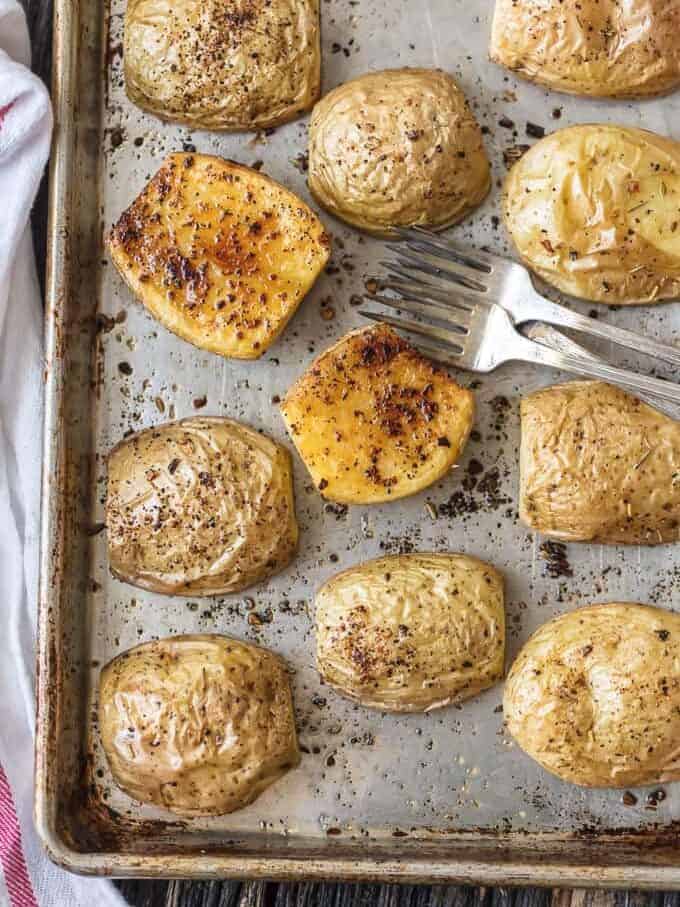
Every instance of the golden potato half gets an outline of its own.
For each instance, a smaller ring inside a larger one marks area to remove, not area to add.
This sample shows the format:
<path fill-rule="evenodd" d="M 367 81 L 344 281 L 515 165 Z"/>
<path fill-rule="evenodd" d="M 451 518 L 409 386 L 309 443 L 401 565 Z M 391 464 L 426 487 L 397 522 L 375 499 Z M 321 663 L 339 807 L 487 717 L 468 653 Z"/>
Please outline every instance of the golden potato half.
<path fill-rule="evenodd" d="M 201 128 L 217 130 L 256 130 L 285 123 L 311 107 L 318 97 L 320 86 L 320 37 L 318 0 L 151 0 L 128 0 L 124 28 L 124 67 L 126 91 L 132 102 L 161 118 Z"/>
<path fill-rule="evenodd" d="M 496 683 L 503 675 L 505 634 L 503 579 L 495 569 L 473 557 L 449 554 L 417 554 L 383 557 L 341 572 L 322 587 L 316 598 L 317 663 L 322 678 L 340 692 L 368 707 L 400 712 L 426 711 L 466 699 Z"/>
<path fill-rule="evenodd" d="M 314 108 L 310 124 L 308 185 L 316 200 L 331 213 L 357 227 L 382 235 L 394 226 L 421 225 L 441 229 L 461 219 L 484 199 L 490 187 L 490 168 L 479 127 L 454 79 L 440 70 L 400 69 L 368 74 L 344 84 L 324 96 Z"/>
<path fill-rule="evenodd" d="M 285 448 L 246 426 L 228 419 L 204 417 L 169 423 L 134 434 L 119 443 L 109 454 L 106 511 L 108 548 L 111 571 L 121 580 L 165 594 L 215 595 L 241 591 L 283 569 L 291 560 L 297 548 L 298 530 L 294 507 L 290 456 Z"/>
<path fill-rule="evenodd" d="M 515 164 L 506 180 L 503 206 L 506 225 L 523 261 L 543 279 L 569 295 L 589 300 L 614 304 L 651 302 L 680 296 L 680 143 L 643 130 L 606 125 L 583 125 L 560 130 L 539 141 Z"/>
<path fill-rule="evenodd" d="M 433 365 L 389 327 L 381 324 L 349 333 L 319 356 L 289 390 L 281 407 L 286 426 L 312 478 L 324 498 L 337 502 L 369 504 L 398 499 L 419 491 L 441 478 L 458 459 L 468 438 L 474 418 L 474 394 L 460 387 L 445 371 Z"/>
<path fill-rule="evenodd" d="M 680 779 L 680 615 L 654 607 L 630 603 L 611 603 L 580 608 L 543 625 L 524 646 L 509 672 L 505 687 L 504 714 L 509 731 L 525 752 L 556 776 L 582 786 L 618 788 Z"/>
<path fill-rule="evenodd" d="M 171 637 L 141 644 L 114 658 L 101 671 L 99 698 L 99 724 L 102 743 L 115 781 L 131 797 L 187 817 L 221 815 L 248 805 L 299 761 L 291 693 L 286 666 L 279 657 L 263 648 L 218 635 L 207 634 Z"/>
<path fill-rule="evenodd" d="M 680 4 L 665 0 L 581 0 L 578 4 L 561 0 L 496 0 L 490 50 L 491 58 L 522 76 L 553 89 L 577 94 L 614 97 L 641 97 L 669 92 L 680 84 Z"/>
<path fill-rule="evenodd" d="M 678 541 L 680 537 L 680 423 L 662 414 L 618 388 L 596 381 L 575 381 L 542 390 L 524 397 L 521 403 L 520 489 L 520 517 L 528 526 L 560 540 L 651 545 Z"/>
<path fill-rule="evenodd" d="M 214 156 L 194 154 L 174 154 L 167 157 L 159 171 L 113 227 L 107 241 L 113 262 L 136 296 L 164 326 L 196 346 L 227 357 L 251 360 L 262 355 L 281 333 L 326 264 L 330 251 L 329 239 L 315 213 L 296 196 L 270 178 L 254 170 Z"/>

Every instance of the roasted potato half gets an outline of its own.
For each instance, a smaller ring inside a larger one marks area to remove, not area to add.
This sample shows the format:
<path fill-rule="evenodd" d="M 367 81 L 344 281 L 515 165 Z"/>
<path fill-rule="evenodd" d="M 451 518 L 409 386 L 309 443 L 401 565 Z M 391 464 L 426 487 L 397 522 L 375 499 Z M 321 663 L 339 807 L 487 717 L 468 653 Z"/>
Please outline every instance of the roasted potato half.
<path fill-rule="evenodd" d="M 131 797 L 187 817 L 221 815 L 245 807 L 299 762 L 292 699 L 286 666 L 279 657 L 263 648 L 219 635 L 206 634 L 171 637 L 139 645 L 114 658 L 101 671 L 98 708 L 101 739 L 115 782 Z"/>
<path fill-rule="evenodd" d="M 251 360 L 262 355 L 281 333 L 326 264 L 329 256 L 329 239 L 315 213 L 295 195 L 260 172 L 214 156 L 182 153 L 170 155 L 152 180 L 119 219 L 107 238 L 112 260 L 136 296 L 164 326 L 196 346 L 227 357 Z"/>
<path fill-rule="evenodd" d="M 298 530 L 294 507 L 290 456 L 285 448 L 243 424 L 223 418 L 191 418 L 145 430 L 127 437 L 109 453 L 106 516 L 109 559 L 112 572 L 123 581 L 164 594 L 217 595 L 240 591 L 280 571 L 291 561 L 297 548 Z"/>
<path fill-rule="evenodd" d="M 598 381 L 576 381 L 544 389 L 523 398 L 521 402 L 520 489 L 520 517 L 528 526 L 560 540 L 649 545 L 679 541 L 680 537 L 680 424 L 618 388 Z"/>
<path fill-rule="evenodd" d="M 393 226 L 420 225 L 441 229 L 459 220 L 482 201 L 490 189 L 490 168 L 480 128 L 453 78 L 439 70 L 409 68 L 370 73 L 331 90 L 314 108 L 310 124 L 308 185 L 317 202 L 333 214 L 359 228 L 383 235 Z"/>
<path fill-rule="evenodd" d="M 566 3 L 561 0 L 496 0 L 490 51 L 491 58 L 519 75 L 556 90 L 577 94 L 613 97 L 641 97 L 661 94 L 672 90 L 680 84 L 680 4 L 666 0 L 582 0 L 578 3 Z"/>
<path fill-rule="evenodd" d="M 612 603 L 585 607 L 563 615 L 541 627 L 525 645 L 510 670 L 505 687 L 504 714 L 507 727 L 522 749 L 550 772 L 563 779 L 582 786 L 615 788 L 680 780 L 680 615 L 654 607 L 629 603 Z"/>
<path fill-rule="evenodd" d="M 318 97 L 320 86 L 320 37 L 318 0 L 136 0 L 128 0 L 124 26 L 124 73 L 127 94 L 132 102 L 161 118 L 200 128 L 219 130 L 257 130 L 285 123 L 311 107 Z"/>
<path fill-rule="evenodd" d="M 415 554 L 383 557 L 351 568 L 330 579 L 320 590 L 316 599 L 317 663 L 322 678 L 340 692 L 368 707 L 397 712 L 422 712 L 466 699 L 497 682 L 503 675 L 505 634 L 503 580 L 494 568 L 474 558 L 455 554 Z"/>
<path fill-rule="evenodd" d="M 468 438 L 474 418 L 474 399 L 472 393 L 460 387 L 445 371 L 433 365 L 389 327 L 381 324 L 349 333 L 320 355 L 289 390 L 281 406 L 286 426 L 316 486 L 327 500 L 348 503 L 376 503 L 412 495 L 441 478 L 458 459 Z"/>
<path fill-rule="evenodd" d="M 573 297 L 613 304 L 652 302 L 680 296 L 680 143 L 643 130 L 609 125 L 583 125 L 560 130 L 537 142 L 511 169 L 505 185 L 503 208 L 507 228 L 523 261 L 543 279 Z"/>

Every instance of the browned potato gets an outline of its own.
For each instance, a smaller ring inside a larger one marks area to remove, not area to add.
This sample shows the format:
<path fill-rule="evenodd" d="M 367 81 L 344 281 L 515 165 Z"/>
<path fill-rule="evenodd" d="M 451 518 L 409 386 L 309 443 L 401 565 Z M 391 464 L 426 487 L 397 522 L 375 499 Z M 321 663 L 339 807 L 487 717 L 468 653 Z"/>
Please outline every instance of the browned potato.
<path fill-rule="evenodd" d="M 320 589 L 316 601 L 317 663 L 322 678 L 345 695 L 368 707 L 401 712 L 425 711 L 467 699 L 497 682 L 503 674 L 505 634 L 503 579 L 493 567 L 466 555 L 440 554 L 415 554 L 383 557 L 351 568 L 335 576 Z"/>
<path fill-rule="evenodd" d="M 506 226 L 524 263 L 549 283 L 571 296 L 599 302 L 620 304 L 659 301 L 680 296 L 680 143 L 643 130 L 607 125 L 584 125 L 562 129 L 542 139 L 521 157 L 507 176 L 503 204 Z"/>
<path fill-rule="evenodd" d="M 174 154 L 166 158 L 160 170 L 114 226 L 107 240 L 112 260 L 137 297 L 162 324 L 192 344 L 227 357 L 251 360 L 262 355 L 281 333 L 326 264 L 329 256 L 329 239 L 316 215 L 296 196 L 260 172 L 217 157 L 195 154 Z"/>
<path fill-rule="evenodd" d="M 582 786 L 616 788 L 680 780 L 680 615 L 657 608 L 633 603 L 613 603 L 580 608 L 542 626 L 525 645 L 510 670 L 505 688 L 504 713 L 507 727 L 522 749 L 549 771 L 563 779 Z"/>
<path fill-rule="evenodd" d="M 674 0 L 586 0 L 577 3 L 560 0 L 496 0 L 490 50 L 491 58 L 524 77 L 554 89 L 577 94 L 616 97 L 638 97 L 661 94 L 672 90 L 680 84 L 680 5 Z"/>
<path fill-rule="evenodd" d="M 130 99 L 140 107 L 166 120 L 189 124 L 193 127 L 220 130 L 253 130 L 280 125 L 310 108 L 318 97 L 320 86 L 320 37 L 318 0 L 200 0 L 128 0 L 125 18 L 124 47 L 125 86 Z"/>
<path fill-rule="evenodd" d="M 520 516 L 525 523 L 547 535 L 567 541 L 585 541 L 650 545 L 677 541 L 680 537 L 680 424 L 619 389 L 598 381 L 575 381 L 542 390 L 524 397 L 521 404 L 520 493 Z"/>
<path fill-rule="evenodd" d="M 290 456 L 285 448 L 243 424 L 223 418 L 201 416 L 142 430 L 119 443 L 109 454 L 106 511 L 107 535 L 111 571 L 121 580 L 165 594 L 216 595 L 240 591 L 280 571 L 291 561 L 297 548 L 298 530 L 294 507 Z"/>
<path fill-rule="evenodd" d="M 99 698 L 99 724 L 102 742 L 115 781 L 128 795 L 185 817 L 221 815 L 248 805 L 299 761 L 291 693 L 285 664 L 278 656 L 262 648 L 222 636 L 209 634 L 171 637 L 139 645 L 114 658 L 101 671 Z"/>
<path fill-rule="evenodd" d="M 370 73 L 348 82 L 331 91 L 315 106 L 310 124 L 308 185 L 316 200 L 330 212 L 357 227 L 383 235 L 393 226 L 420 225 L 441 229 L 461 219 L 484 199 L 490 189 L 490 168 L 480 128 L 453 78 L 440 70 L 409 68 Z"/>
<path fill-rule="evenodd" d="M 327 500 L 349 503 L 376 503 L 412 495 L 441 478 L 460 457 L 473 423 L 474 401 L 472 393 L 460 387 L 444 370 L 433 365 L 389 327 L 381 324 L 349 333 L 320 355 L 289 390 L 281 407 L 286 426 L 316 486 Z"/>

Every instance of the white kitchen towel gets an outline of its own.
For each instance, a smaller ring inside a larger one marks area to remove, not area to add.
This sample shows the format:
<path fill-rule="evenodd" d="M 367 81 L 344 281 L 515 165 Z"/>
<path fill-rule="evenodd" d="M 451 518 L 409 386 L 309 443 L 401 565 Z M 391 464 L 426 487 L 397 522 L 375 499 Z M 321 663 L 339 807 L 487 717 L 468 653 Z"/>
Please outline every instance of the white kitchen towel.
<path fill-rule="evenodd" d="M 0 903 L 17 907 L 82 907 L 95 903 L 100 907 L 121 907 L 125 903 L 109 881 L 78 878 L 55 867 L 44 854 L 32 822 L 34 688 L 40 489 L 42 391 L 42 315 L 29 226 L 30 211 L 48 157 L 52 124 L 49 99 L 44 85 L 29 71 L 30 49 L 25 17 L 16 0 L 0 0 L 0 592 Z"/>

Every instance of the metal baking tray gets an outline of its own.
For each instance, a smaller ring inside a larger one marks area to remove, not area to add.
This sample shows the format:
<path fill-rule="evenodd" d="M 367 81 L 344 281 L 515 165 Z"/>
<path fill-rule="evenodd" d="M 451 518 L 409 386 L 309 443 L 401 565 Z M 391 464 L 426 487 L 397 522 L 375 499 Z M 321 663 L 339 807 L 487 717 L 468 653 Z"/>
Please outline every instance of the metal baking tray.
<path fill-rule="evenodd" d="M 312 601 L 315 589 L 335 571 L 387 551 L 456 550 L 486 558 L 506 574 L 510 660 L 535 627 L 558 613 L 592 601 L 633 600 L 680 606 L 679 550 L 568 545 L 565 556 L 548 549 L 516 520 L 519 395 L 563 377 L 534 367 L 509 366 L 483 377 L 460 373 L 460 380 L 476 388 L 479 412 L 475 433 L 458 468 L 427 492 L 386 506 L 341 508 L 325 505 L 295 458 L 296 497 L 302 532 L 299 556 L 289 569 L 243 596 L 206 599 L 165 598 L 118 582 L 108 574 L 102 522 L 106 451 L 128 431 L 196 413 L 234 416 L 287 441 L 275 400 L 316 354 L 361 321 L 354 301 L 382 255 L 382 245 L 321 214 L 335 240 L 332 263 L 280 340 L 260 361 L 240 363 L 202 352 L 168 333 L 133 300 L 103 253 L 102 232 L 139 191 L 168 151 L 192 148 L 255 164 L 308 199 L 304 171 L 306 119 L 264 135 L 216 135 L 161 123 L 137 110 L 123 95 L 121 51 L 123 0 L 106 4 L 61 0 L 56 3 L 54 94 L 57 127 L 52 166 L 47 310 L 46 411 L 36 788 L 36 825 L 53 860 L 71 870 L 91 874 L 288 879 L 317 878 L 680 888 L 680 784 L 665 786 L 665 800 L 639 789 L 635 806 L 623 804 L 621 792 L 578 789 L 548 776 L 507 739 L 500 710 L 501 684 L 463 706 L 421 715 L 391 716 L 360 709 L 321 685 L 313 663 Z M 109 658 L 139 642 L 172 633 L 215 631 L 271 646 L 291 664 L 303 762 L 248 808 L 225 817 L 185 821 L 134 803 L 113 784 L 99 746 L 95 709 L 99 669 Z M 603 103 L 553 94 L 518 80 L 486 61 L 492 0 L 328 0 L 322 4 L 324 90 L 370 69 L 407 65 L 441 66 L 457 76 L 484 127 L 494 166 L 494 188 L 487 202 L 452 233 L 459 239 L 508 251 L 499 216 L 499 186 L 515 147 L 529 142 L 527 122 L 549 130 L 577 122 L 616 121 L 680 137 L 680 97 L 642 103 Z M 678 305 L 600 311 L 603 318 L 666 339 L 679 336 Z"/>

